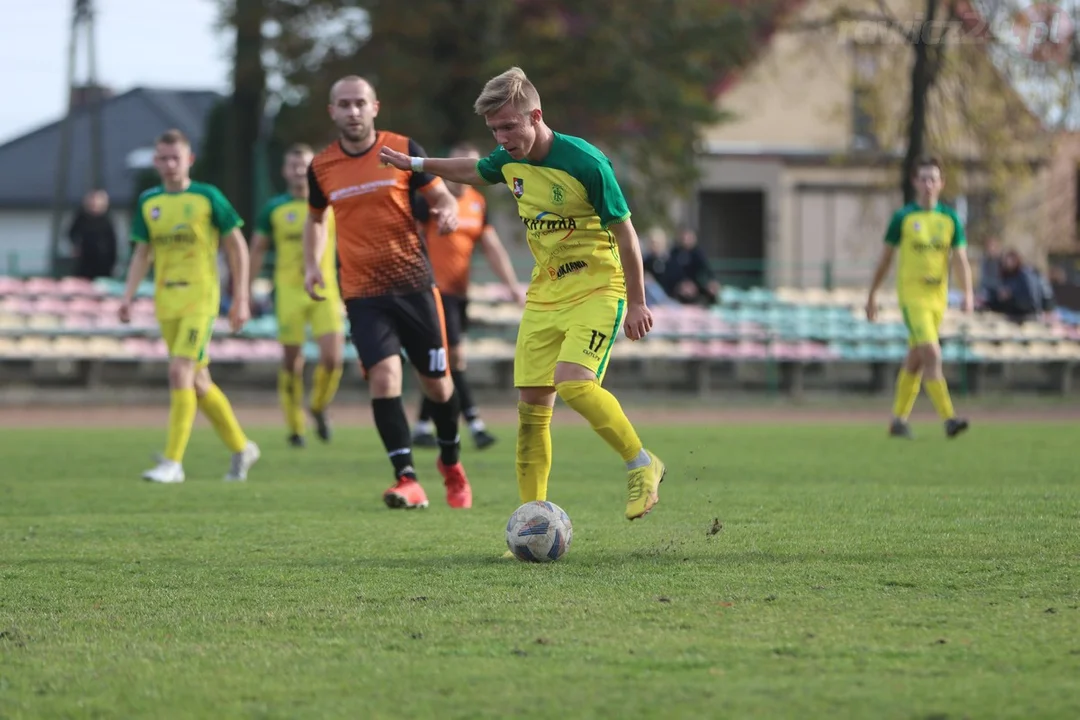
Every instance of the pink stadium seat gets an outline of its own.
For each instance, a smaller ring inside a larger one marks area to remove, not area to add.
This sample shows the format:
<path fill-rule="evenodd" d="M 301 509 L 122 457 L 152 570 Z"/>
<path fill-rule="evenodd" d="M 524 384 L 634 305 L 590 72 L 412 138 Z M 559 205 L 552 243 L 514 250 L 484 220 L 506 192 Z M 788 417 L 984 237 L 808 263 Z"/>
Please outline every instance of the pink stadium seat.
<path fill-rule="evenodd" d="M 99 314 L 108 314 L 113 316 L 117 316 L 118 310 L 121 304 L 120 298 L 107 297 L 101 301 L 98 310 Z"/>
<path fill-rule="evenodd" d="M 35 302 L 31 299 L 20 296 L 10 297 L 6 300 L 5 307 L 5 311 L 11 313 L 21 315 L 29 315 L 34 312 Z"/>
<path fill-rule="evenodd" d="M 74 315 L 97 316 L 100 311 L 100 302 L 96 299 L 85 297 L 76 297 L 69 301 L 67 312 Z"/>
<path fill-rule="evenodd" d="M 258 357 L 265 359 L 277 360 L 280 359 L 282 351 L 280 346 L 277 341 L 264 339 L 254 343 Z"/>
<path fill-rule="evenodd" d="M 116 313 L 98 313 L 89 317 L 89 325 L 101 331 L 111 331 L 126 327 L 128 327 L 121 323 Z"/>
<path fill-rule="evenodd" d="M 123 341 L 123 347 L 125 354 L 135 359 L 144 360 L 161 360 L 167 358 L 168 354 L 167 349 L 163 341 L 159 339 L 128 338 Z"/>
<path fill-rule="evenodd" d="M 84 278 L 72 277 L 66 277 L 59 280 L 56 287 L 59 293 L 66 296 L 86 296 L 97 295 L 99 291 L 90 280 Z"/>
<path fill-rule="evenodd" d="M 23 281 L 18 279 L 18 277 L 12 277 L 8 275 L 0 275 L 0 298 L 23 295 Z"/>
<path fill-rule="evenodd" d="M 63 322 L 62 325 L 65 329 L 72 330 L 76 330 L 88 332 L 96 328 L 96 325 L 92 316 L 77 314 L 68 314 L 62 318 Z"/>
<path fill-rule="evenodd" d="M 708 350 L 706 355 L 711 359 L 726 360 L 735 359 L 737 356 L 737 349 L 735 344 L 721 340 L 710 340 L 707 345 Z"/>
<path fill-rule="evenodd" d="M 67 315 L 69 310 L 69 304 L 67 300 L 59 297 L 41 296 L 35 301 L 34 312 L 40 314 Z"/>
<path fill-rule="evenodd" d="M 23 290 L 24 294 L 37 296 L 58 295 L 58 281 L 51 278 L 37 277 L 26 279 Z"/>
<path fill-rule="evenodd" d="M 22 294 L 24 283 L 21 279 L 8 276 L 0 276 L 0 297 L 4 296 L 17 295 Z"/>
<path fill-rule="evenodd" d="M 743 339 L 737 342 L 734 347 L 735 357 L 742 359 L 751 359 L 755 360 L 767 358 L 767 350 L 763 343 Z"/>
<path fill-rule="evenodd" d="M 765 335 L 765 331 L 763 327 L 755 322 L 737 322 L 734 327 L 735 333 L 742 339 L 763 339 Z"/>
<path fill-rule="evenodd" d="M 777 341 L 767 346 L 767 350 L 768 356 L 778 360 L 795 360 L 800 359 L 799 351 L 796 345 L 781 341 Z"/>

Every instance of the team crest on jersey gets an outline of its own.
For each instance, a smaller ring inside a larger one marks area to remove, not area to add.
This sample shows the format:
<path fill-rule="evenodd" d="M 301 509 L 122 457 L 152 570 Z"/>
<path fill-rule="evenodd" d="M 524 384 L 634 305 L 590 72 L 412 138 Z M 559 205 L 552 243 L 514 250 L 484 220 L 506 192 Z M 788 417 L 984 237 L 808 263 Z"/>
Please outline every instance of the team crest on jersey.
<path fill-rule="evenodd" d="M 475 202 L 471 204 L 471 208 L 473 212 L 477 212 L 477 213 L 481 212 L 482 208 L 481 204 L 477 202 Z"/>
<path fill-rule="evenodd" d="M 513 193 L 516 198 L 521 198 L 524 193 L 523 183 L 523 179 L 514 177 L 513 180 Z"/>
<path fill-rule="evenodd" d="M 295 222 L 296 218 L 296 213 L 291 211 L 286 214 L 286 222 L 291 223 Z"/>
<path fill-rule="evenodd" d="M 558 184 L 553 184 L 551 190 L 551 202 L 555 205 L 562 205 L 564 202 L 564 188 Z"/>
<path fill-rule="evenodd" d="M 153 220 L 157 220 L 160 216 L 161 212 L 159 207 L 155 206 L 155 207 L 151 208 L 151 212 L 150 215 Z"/>
<path fill-rule="evenodd" d="M 921 230 L 921 225 L 918 221 L 914 221 L 912 225 L 912 227 L 913 231 L 917 232 Z"/>

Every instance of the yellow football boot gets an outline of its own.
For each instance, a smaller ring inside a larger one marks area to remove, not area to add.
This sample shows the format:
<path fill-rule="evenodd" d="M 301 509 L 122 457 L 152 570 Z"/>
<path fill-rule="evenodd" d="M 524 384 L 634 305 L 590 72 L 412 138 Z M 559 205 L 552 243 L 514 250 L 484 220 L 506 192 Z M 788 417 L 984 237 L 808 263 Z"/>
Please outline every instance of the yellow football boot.
<path fill-rule="evenodd" d="M 658 489 L 666 474 L 666 468 L 663 462 L 652 452 L 645 450 L 651 460 L 648 465 L 629 471 L 627 484 L 628 492 L 628 499 L 626 509 L 626 516 L 629 521 L 642 517 L 652 510 L 658 500 Z"/>

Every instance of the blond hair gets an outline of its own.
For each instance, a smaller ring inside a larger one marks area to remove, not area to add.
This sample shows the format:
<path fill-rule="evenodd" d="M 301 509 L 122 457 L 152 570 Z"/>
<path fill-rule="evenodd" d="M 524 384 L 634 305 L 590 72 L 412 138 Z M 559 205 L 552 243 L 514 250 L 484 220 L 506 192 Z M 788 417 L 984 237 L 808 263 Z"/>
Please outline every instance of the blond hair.
<path fill-rule="evenodd" d="M 474 104 L 476 114 L 486 116 L 497 111 L 509 103 L 518 111 L 524 113 L 540 108 L 540 97 L 535 87 L 527 77 L 522 69 L 515 66 L 488 81 Z"/>

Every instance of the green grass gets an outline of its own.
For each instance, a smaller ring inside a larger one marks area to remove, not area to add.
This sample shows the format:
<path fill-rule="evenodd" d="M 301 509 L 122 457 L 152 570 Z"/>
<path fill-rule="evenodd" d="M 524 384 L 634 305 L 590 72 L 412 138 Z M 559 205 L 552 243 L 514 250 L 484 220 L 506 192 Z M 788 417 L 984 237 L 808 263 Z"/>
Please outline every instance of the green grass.
<path fill-rule="evenodd" d="M 161 430 L 5 431 L 0 442 L 0 717 L 500 718 L 511 717 L 1071 718 L 1080 716 L 1080 502 L 1075 425 L 982 425 L 958 441 L 945 441 L 937 426 L 923 425 L 915 444 L 887 440 L 879 426 L 642 427 L 642 434 L 671 467 L 657 512 L 632 525 L 623 519 L 624 485 L 618 462 L 600 440 L 581 427 L 557 427 L 551 499 L 565 508 L 575 523 L 574 545 L 558 564 L 532 565 L 502 559 L 504 522 L 517 504 L 510 428 L 495 449 L 465 454 L 476 495 L 472 511 L 449 511 L 431 471 L 422 473 L 433 505 L 428 511 L 390 512 L 379 501 L 390 474 L 373 430 L 341 428 L 332 446 L 290 451 L 276 428 L 256 431 L 265 455 L 247 484 L 223 484 L 227 455 L 207 430 L 195 432 L 184 486 L 153 486 L 137 480 L 163 436 Z M 432 468 L 434 455 L 420 451 L 421 468 Z M 708 534 L 716 517 L 724 529 Z"/>

